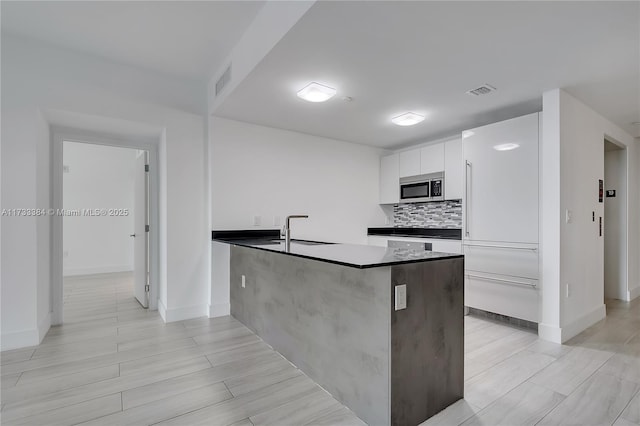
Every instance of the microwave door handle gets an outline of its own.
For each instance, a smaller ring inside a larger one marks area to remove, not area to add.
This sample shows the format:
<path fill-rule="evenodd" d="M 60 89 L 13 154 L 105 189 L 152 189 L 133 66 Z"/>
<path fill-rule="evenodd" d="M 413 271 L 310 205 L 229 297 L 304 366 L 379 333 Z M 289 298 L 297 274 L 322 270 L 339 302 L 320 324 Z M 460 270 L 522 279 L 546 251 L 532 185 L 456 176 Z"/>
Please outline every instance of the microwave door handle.
<path fill-rule="evenodd" d="M 471 184 L 471 179 L 472 163 L 468 161 L 465 161 L 465 222 L 465 233 L 466 237 L 470 237 L 469 221 L 470 211 L 470 204 L 471 189 L 472 191 Z"/>

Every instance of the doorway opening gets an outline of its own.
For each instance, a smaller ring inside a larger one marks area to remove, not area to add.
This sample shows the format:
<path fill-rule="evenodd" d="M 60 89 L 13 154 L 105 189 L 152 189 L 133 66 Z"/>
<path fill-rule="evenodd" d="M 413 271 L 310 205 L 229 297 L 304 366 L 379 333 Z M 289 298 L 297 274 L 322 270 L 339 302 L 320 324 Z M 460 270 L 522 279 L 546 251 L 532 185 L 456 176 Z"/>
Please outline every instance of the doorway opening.
<path fill-rule="evenodd" d="M 92 321 L 117 323 L 155 316 L 158 304 L 158 204 L 157 141 L 152 138 L 123 138 L 71 129 L 54 129 L 52 142 L 53 158 L 53 206 L 56 213 L 53 217 L 52 268 L 52 325 Z"/>
<path fill-rule="evenodd" d="M 604 295 L 605 301 L 613 299 L 622 300 L 628 300 L 627 283 L 628 279 L 627 272 L 627 152 L 626 148 L 612 141 L 604 139 L 604 224 Z"/>

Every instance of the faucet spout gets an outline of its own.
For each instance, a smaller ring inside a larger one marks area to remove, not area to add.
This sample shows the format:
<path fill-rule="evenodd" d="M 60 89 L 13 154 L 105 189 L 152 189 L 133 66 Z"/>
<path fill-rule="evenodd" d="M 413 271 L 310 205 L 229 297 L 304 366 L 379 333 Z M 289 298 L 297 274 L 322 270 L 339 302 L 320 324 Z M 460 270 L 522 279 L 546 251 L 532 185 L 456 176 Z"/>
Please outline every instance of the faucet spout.
<path fill-rule="evenodd" d="M 290 243 L 291 239 L 290 226 L 290 219 L 304 218 L 308 218 L 310 216 L 306 215 L 290 215 L 286 217 L 284 229 L 285 247 L 285 251 L 290 251 Z"/>

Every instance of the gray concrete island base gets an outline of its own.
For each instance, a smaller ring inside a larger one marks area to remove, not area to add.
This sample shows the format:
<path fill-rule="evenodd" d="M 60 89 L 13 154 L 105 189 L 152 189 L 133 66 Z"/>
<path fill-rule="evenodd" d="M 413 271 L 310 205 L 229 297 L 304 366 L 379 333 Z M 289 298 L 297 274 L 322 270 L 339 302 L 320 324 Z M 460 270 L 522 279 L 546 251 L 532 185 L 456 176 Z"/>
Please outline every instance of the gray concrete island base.
<path fill-rule="evenodd" d="M 447 258 L 422 262 L 362 269 L 241 246 L 231 246 L 231 315 L 252 329 L 265 341 L 370 425 L 416 425 L 463 397 L 463 308 L 463 257 Z M 394 311 L 394 285 L 407 284 L 407 309 Z M 245 278 L 245 288 L 241 286 L 243 274 Z"/>

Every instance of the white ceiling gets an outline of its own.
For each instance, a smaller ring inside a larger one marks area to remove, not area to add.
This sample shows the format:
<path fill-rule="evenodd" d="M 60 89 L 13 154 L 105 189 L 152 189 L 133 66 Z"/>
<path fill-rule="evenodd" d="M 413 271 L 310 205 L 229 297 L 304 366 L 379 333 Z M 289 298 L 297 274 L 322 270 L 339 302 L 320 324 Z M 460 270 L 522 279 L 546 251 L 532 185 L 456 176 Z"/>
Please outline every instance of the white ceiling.
<path fill-rule="evenodd" d="M 636 136 L 640 136 L 640 128 L 629 123 L 640 120 L 640 2 L 401 2 L 381 1 L 377 2 L 318 2 L 309 11 L 215 112 L 218 116 L 380 147 L 395 147 L 449 135 L 465 129 L 540 110 L 542 92 L 561 87 Z M 294 93 L 310 81 L 322 82 L 338 89 L 338 96 L 326 103 L 314 104 L 299 100 Z M 414 127 L 397 127 L 389 119 L 405 111 L 422 112 L 429 118 Z M 499 89 L 490 95 L 475 97 L 464 93 L 485 83 L 493 85 Z M 353 102 L 341 101 L 341 96 L 353 96 Z"/>
<path fill-rule="evenodd" d="M 2 32 L 23 36 L 70 49 L 103 57 L 116 62 L 206 82 L 232 49 L 265 2 L 261 1 L 4 1 L 0 2 L 2 18 Z"/>

